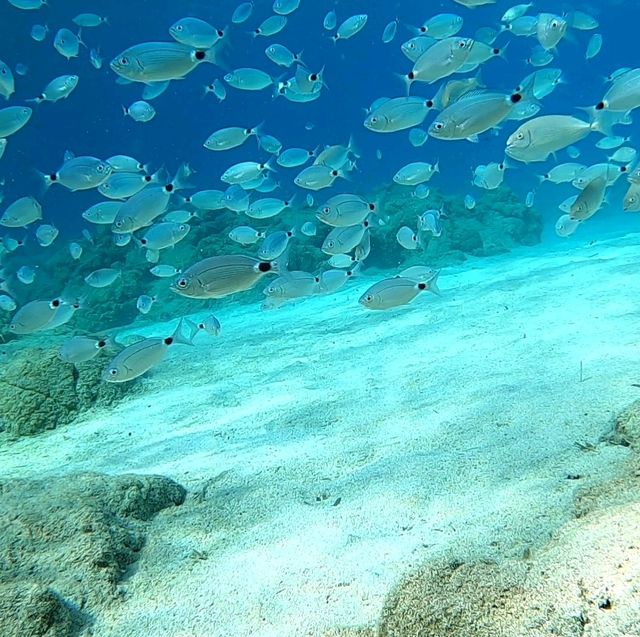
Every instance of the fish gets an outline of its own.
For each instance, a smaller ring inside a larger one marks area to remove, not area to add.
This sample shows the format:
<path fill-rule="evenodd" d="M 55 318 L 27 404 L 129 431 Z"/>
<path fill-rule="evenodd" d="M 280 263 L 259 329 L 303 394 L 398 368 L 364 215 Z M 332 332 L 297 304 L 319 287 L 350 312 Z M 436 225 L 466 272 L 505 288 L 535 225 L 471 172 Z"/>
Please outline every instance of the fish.
<path fill-rule="evenodd" d="M 15 80 L 12 72 L 9 66 L 0 59 L 0 95 L 8 101 L 15 91 Z"/>
<path fill-rule="evenodd" d="M 130 81 L 148 83 L 180 79 L 186 76 L 201 63 L 216 63 L 215 48 L 203 49 L 196 48 L 177 42 L 145 42 L 127 48 L 111 60 L 110 67 L 117 75 Z"/>
<path fill-rule="evenodd" d="M 11 106 L 0 109 L 0 138 L 6 138 L 14 134 L 23 128 L 28 123 L 31 118 L 33 111 L 30 107 L 22 106 Z"/>
<path fill-rule="evenodd" d="M 218 336 L 221 331 L 221 325 L 219 320 L 213 315 L 209 315 L 204 319 L 196 324 L 199 331 L 202 331 L 211 336 Z"/>
<path fill-rule="evenodd" d="M 377 212 L 377 203 L 355 194 L 346 194 L 336 195 L 327 200 L 324 205 L 317 209 L 316 216 L 322 223 L 334 227 L 348 227 L 363 223 L 368 218 L 370 214 Z"/>
<path fill-rule="evenodd" d="M 68 60 L 75 57 L 78 57 L 79 53 L 80 45 L 84 44 L 80 38 L 80 34 L 76 35 L 70 29 L 62 28 L 57 31 L 54 40 L 53 45 L 57 52 Z"/>
<path fill-rule="evenodd" d="M 427 281 L 419 281 L 409 278 L 400 276 L 384 279 L 374 284 L 363 293 L 359 299 L 359 303 L 367 309 L 379 311 L 391 309 L 409 304 L 412 301 L 422 292 L 427 291 L 431 291 L 435 293 L 438 289 L 436 284 L 437 276 Z"/>
<path fill-rule="evenodd" d="M 140 341 L 126 347 L 109 362 L 103 372 L 102 379 L 107 382 L 118 383 L 134 380 L 162 362 L 167 352 L 168 348 L 175 344 L 193 345 L 193 330 L 190 329 L 191 334 L 184 336 L 183 331 L 184 320 L 181 320 L 172 335 L 166 338 L 156 337 L 145 338 Z"/>
<path fill-rule="evenodd" d="M 333 41 L 337 42 L 341 40 L 348 40 L 360 32 L 365 26 L 368 20 L 368 14 L 357 14 L 351 16 L 343 21 L 338 27 L 335 34 L 332 37 Z"/>
<path fill-rule="evenodd" d="M 603 176 L 599 176 L 589 182 L 578 196 L 575 202 L 571 205 L 570 214 L 571 219 L 583 221 L 593 216 L 603 205 L 607 184 L 607 179 Z"/>
<path fill-rule="evenodd" d="M 252 128 L 236 127 L 229 127 L 217 130 L 209 135 L 203 144 L 206 149 L 213 151 L 223 151 L 238 147 L 245 143 L 251 136 L 255 136 L 260 133 L 261 127 L 257 126 Z"/>
<path fill-rule="evenodd" d="M 122 106 L 125 117 L 128 116 L 136 122 L 145 123 L 150 121 L 155 117 L 156 113 L 155 109 L 149 102 L 142 100 L 134 101 L 129 107 Z"/>
<path fill-rule="evenodd" d="M 38 201 L 32 196 L 25 196 L 16 200 L 5 209 L 0 219 L 0 226 L 11 228 L 18 228 L 25 227 L 37 221 L 42 219 L 42 207 Z"/>
<path fill-rule="evenodd" d="M 399 245 L 408 250 L 415 250 L 422 245 L 420 237 L 418 233 L 414 232 L 414 230 L 407 226 L 403 226 L 396 232 L 396 240 Z"/>
<path fill-rule="evenodd" d="M 87 284 L 94 288 L 103 288 L 113 284 L 122 274 L 121 270 L 110 268 L 102 268 L 89 273 L 84 279 Z"/>
<path fill-rule="evenodd" d="M 345 227 L 334 227 L 327 236 L 323 242 L 321 249 L 325 254 L 332 255 L 347 253 L 352 251 L 362 240 L 364 236 L 368 231 L 369 223 L 366 221 L 356 225 Z"/>
<path fill-rule="evenodd" d="M 595 130 L 599 130 L 598 121 L 586 122 L 572 116 L 564 115 L 545 115 L 530 120 L 521 125 L 507 140 L 505 153 L 510 157 L 524 163 L 543 161 L 551 154 L 579 141 Z"/>
<path fill-rule="evenodd" d="M 85 190 L 96 188 L 102 184 L 110 175 L 113 169 L 110 164 L 98 158 L 91 156 L 76 156 L 66 160 L 58 170 L 48 175 L 43 175 L 44 182 L 47 187 L 53 184 L 59 184 L 72 191 Z"/>
<path fill-rule="evenodd" d="M 277 14 L 267 17 L 253 32 L 253 36 L 256 37 L 260 36 L 265 37 L 269 37 L 277 34 L 283 30 L 286 27 L 288 20 L 286 16 Z"/>
<path fill-rule="evenodd" d="M 47 84 L 40 95 L 28 101 L 39 103 L 46 101 L 54 103 L 62 99 L 66 99 L 77 87 L 79 80 L 79 75 L 63 75 L 55 78 Z"/>
<path fill-rule="evenodd" d="M 288 247 L 290 239 L 295 236 L 295 229 L 287 231 L 281 230 L 268 234 L 263 241 L 257 253 L 259 258 L 264 261 L 273 261 L 282 255 Z"/>
<path fill-rule="evenodd" d="M 142 294 L 137 298 L 136 303 L 136 307 L 139 312 L 144 315 L 148 314 L 156 300 L 157 300 L 155 296 L 151 296 L 146 294 Z"/>
<path fill-rule="evenodd" d="M 210 49 L 222 39 L 225 35 L 224 31 L 213 26 L 207 22 L 201 19 L 192 17 L 186 17 L 180 19 L 172 24 L 169 29 L 169 33 L 177 42 L 199 50 L 205 50 Z"/>
<path fill-rule="evenodd" d="M 434 174 L 439 172 L 439 162 L 432 164 L 425 162 L 412 162 L 399 169 L 393 177 L 393 181 L 401 185 L 412 186 L 426 182 L 432 178 Z"/>
<path fill-rule="evenodd" d="M 58 351 L 58 356 L 65 362 L 77 365 L 93 359 L 106 349 L 110 343 L 108 339 L 104 338 L 94 338 L 87 336 L 77 335 L 64 342 Z"/>
<path fill-rule="evenodd" d="M 189 225 L 184 223 L 166 222 L 161 222 L 148 227 L 139 241 L 139 245 L 149 250 L 162 250 L 174 246 L 185 238 L 191 229 Z"/>
<path fill-rule="evenodd" d="M 244 255 L 218 255 L 201 260 L 184 270 L 171 286 L 171 290 L 181 296 L 196 299 L 213 299 L 222 298 L 251 288 L 266 275 L 278 273 L 278 262 L 265 261 Z"/>
<path fill-rule="evenodd" d="M 256 68 L 248 67 L 240 67 L 224 75 L 223 80 L 231 86 L 237 89 L 249 91 L 260 91 L 273 85 L 273 78 L 266 72 Z"/>
<path fill-rule="evenodd" d="M 84 28 L 94 28 L 100 26 L 104 24 L 109 24 L 108 17 L 102 17 L 96 14 L 92 13 L 81 13 L 72 18 L 72 22 L 78 26 Z"/>

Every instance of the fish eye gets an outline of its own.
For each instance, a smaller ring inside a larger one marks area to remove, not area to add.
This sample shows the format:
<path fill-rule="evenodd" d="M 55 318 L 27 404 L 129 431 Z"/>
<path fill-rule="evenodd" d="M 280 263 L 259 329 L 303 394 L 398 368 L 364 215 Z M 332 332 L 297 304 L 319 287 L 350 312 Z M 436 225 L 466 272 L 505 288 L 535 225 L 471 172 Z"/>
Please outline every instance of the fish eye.
<path fill-rule="evenodd" d="M 184 278 L 180 278 L 176 283 L 177 287 L 183 289 L 187 287 L 187 280 Z"/>
<path fill-rule="evenodd" d="M 551 22 L 551 27 L 553 28 L 557 28 L 559 25 L 558 21 L 555 20 Z"/>
<path fill-rule="evenodd" d="M 115 377 L 118 373 L 118 369 L 116 368 L 109 368 L 108 373 L 113 377 Z"/>
<path fill-rule="evenodd" d="M 183 31 L 183 26 L 181 25 L 177 25 L 175 28 L 175 30 L 179 32 Z"/>
<path fill-rule="evenodd" d="M 444 124 L 441 122 L 435 122 L 434 124 L 434 128 L 437 130 L 441 130 L 444 128 Z"/>
<path fill-rule="evenodd" d="M 365 296 L 364 299 L 367 302 L 372 302 L 373 300 L 373 296 L 369 294 Z"/>
<path fill-rule="evenodd" d="M 466 43 L 465 41 L 461 41 L 459 44 L 459 48 L 464 48 L 466 47 Z"/>
<path fill-rule="evenodd" d="M 104 166 L 101 164 L 99 164 L 96 168 L 97 172 L 103 172 L 104 170 Z"/>
<path fill-rule="evenodd" d="M 129 61 L 127 57 L 122 57 L 120 60 L 120 64 L 124 66 L 125 66 L 129 64 Z"/>
<path fill-rule="evenodd" d="M 524 134 L 523 132 L 519 132 L 516 136 L 517 139 L 520 140 L 524 139 Z"/>
<path fill-rule="evenodd" d="M 323 213 L 328 214 L 331 212 L 330 206 L 329 208 L 328 206 L 323 208 Z"/>
<path fill-rule="evenodd" d="M 123 223 L 121 220 L 119 220 L 115 222 L 115 226 L 119 228 L 122 227 Z"/>
<path fill-rule="evenodd" d="M 335 246 L 335 242 L 331 240 L 327 242 L 327 247 L 332 248 Z"/>

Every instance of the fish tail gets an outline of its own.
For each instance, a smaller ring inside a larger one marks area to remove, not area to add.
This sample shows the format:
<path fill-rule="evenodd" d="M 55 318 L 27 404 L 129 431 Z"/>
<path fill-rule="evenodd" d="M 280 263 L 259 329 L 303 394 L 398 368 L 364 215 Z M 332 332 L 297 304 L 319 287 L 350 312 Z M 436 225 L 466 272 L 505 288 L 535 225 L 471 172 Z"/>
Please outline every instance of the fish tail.
<path fill-rule="evenodd" d="M 193 345 L 193 339 L 198 330 L 197 326 L 195 326 L 192 322 L 187 320 L 188 319 L 181 318 L 176 328 L 171 337 L 174 343 L 178 343 L 188 345 Z M 183 330 L 185 323 L 189 330 L 189 334 L 186 336 L 184 335 Z"/>
<path fill-rule="evenodd" d="M 427 281 L 427 289 L 436 295 L 442 296 L 441 292 L 437 284 L 437 280 L 440 274 L 440 270 L 434 274 L 432 278 Z"/>

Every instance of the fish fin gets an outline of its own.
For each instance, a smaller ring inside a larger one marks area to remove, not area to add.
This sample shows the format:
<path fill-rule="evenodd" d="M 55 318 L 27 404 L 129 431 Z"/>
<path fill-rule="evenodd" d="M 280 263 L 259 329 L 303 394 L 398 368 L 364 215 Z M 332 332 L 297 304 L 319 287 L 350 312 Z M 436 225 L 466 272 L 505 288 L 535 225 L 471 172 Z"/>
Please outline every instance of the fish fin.
<path fill-rule="evenodd" d="M 440 274 L 440 271 L 437 271 L 432 278 L 427 281 L 427 289 L 433 293 L 438 296 L 443 296 L 437 284 L 437 280 Z"/>
<path fill-rule="evenodd" d="M 189 329 L 189 335 L 185 336 L 183 333 L 183 329 L 186 319 L 181 318 L 175 330 L 171 336 L 174 343 L 178 343 L 188 345 L 193 345 L 193 338 L 198 330 L 196 326 L 190 321 L 186 324 Z M 196 328 L 194 333 L 192 326 Z"/>
<path fill-rule="evenodd" d="M 469 141 L 473 143 L 479 143 L 479 136 L 476 134 L 475 134 L 465 138 Z"/>
<path fill-rule="evenodd" d="M 214 46 L 204 51 L 204 57 L 201 61 L 219 66 L 217 52 Z"/>

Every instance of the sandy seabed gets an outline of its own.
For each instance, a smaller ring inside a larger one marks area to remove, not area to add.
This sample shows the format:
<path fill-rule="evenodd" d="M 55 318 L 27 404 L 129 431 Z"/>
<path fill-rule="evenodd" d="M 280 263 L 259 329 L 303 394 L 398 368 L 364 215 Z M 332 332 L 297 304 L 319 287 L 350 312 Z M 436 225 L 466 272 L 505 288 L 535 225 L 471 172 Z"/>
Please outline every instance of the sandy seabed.
<path fill-rule="evenodd" d="M 376 277 L 370 271 L 334 297 L 316 297 L 266 313 L 253 306 L 225 306 L 215 311 L 224 328 L 218 339 L 199 334 L 194 348 L 174 346 L 165 361 L 144 382 L 145 391 L 115 408 L 36 438 L 19 440 L 0 454 L 3 477 L 35 477 L 80 471 L 157 473 L 169 476 L 189 488 L 187 504 L 158 515 L 139 563 L 123 585 L 125 602 L 97 619 L 93 637 L 295 637 L 317 635 L 335 626 L 374 625 L 389 591 L 407 570 L 426 560 L 456 555 L 514 557 L 545 543 L 555 529 L 571 518 L 575 489 L 612 479 L 630 452 L 614 445 L 588 452 L 610 426 L 613 415 L 640 396 L 640 310 L 638 234 L 545 250 L 537 248 L 444 270 L 440 277 L 441 297 L 424 293 L 411 306 L 384 313 L 366 312 L 356 301 Z M 172 326 L 156 324 L 147 334 L 168 335 Z"/>

